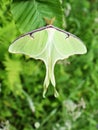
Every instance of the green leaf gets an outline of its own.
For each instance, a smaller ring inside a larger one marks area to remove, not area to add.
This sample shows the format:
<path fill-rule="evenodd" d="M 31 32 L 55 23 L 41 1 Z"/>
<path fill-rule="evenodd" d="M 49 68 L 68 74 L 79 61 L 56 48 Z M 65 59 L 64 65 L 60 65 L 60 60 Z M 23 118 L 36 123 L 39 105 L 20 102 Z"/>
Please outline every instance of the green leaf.
<path fill-rule="evenodd" d="M 13 94 L 20 95 L 21 95 L 22 89 L 22 87 L 20 77 L 20 73 L 22 70 L 21 63 L 16 59 L 12 60 L 14 59 L 10 59 L 6 54 L 5 61 L 3 62 L 5 67 L 6 72 L 6 76 L 5 85 L 10 87 L 8 88 L 13 92 L 15 93 Z"/>
<path fill-rule="evenodd" d="M 63 15 L 63 11 L 60 0 L 54 0 L 56 1 L 52 0 L 54 1 L 46 0 L 48 1 L 44 0 L 36 0 L 20 1 L 19 0 L 17 1 L 15 0 L 12 4 L 12 13 L 16 23 L 19 28 L 20 31 L 23 32 L 27 32 L 43 26 L 47 24 L 46 23 L 45 18 L 50 19 L 54 18 L 55 17 L 54 25 L 60 27 L 61 29 L 64 24 L 63 21 L 64 23 Z"/>

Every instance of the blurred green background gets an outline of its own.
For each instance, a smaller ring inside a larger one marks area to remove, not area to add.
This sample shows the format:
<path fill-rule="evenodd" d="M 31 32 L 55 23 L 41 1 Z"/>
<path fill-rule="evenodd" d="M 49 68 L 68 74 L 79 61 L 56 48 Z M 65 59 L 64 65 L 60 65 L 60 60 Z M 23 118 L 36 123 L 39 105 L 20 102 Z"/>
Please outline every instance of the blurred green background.
<path fill-rule="evenodd" d="M 98 130 L 98 0 L 34 0 L 0 0 L 0 130 L 39 130 Z M 43 83 L 45 75 L 45 67 L 42 61 L 37 61 L 26 56 L 21 55 L 9 54 L 8 48 L 12 41 L 22 34 L 46 25 L 45 18 L 51 19 L 55 17 L 54 25 L 60 28 L 76 35 L 83 41 L 86 46 L 88 51 L 87 54 L 79 56 L 74 56 L 70 57 L 67 61 L 58 62 L 55 68 L 56 86 L 59 93 L 59 97 L 55 98 L 53 94 L 53 88 L 50 84 L 45 100 L 42 96 L 43 90 Z"/>

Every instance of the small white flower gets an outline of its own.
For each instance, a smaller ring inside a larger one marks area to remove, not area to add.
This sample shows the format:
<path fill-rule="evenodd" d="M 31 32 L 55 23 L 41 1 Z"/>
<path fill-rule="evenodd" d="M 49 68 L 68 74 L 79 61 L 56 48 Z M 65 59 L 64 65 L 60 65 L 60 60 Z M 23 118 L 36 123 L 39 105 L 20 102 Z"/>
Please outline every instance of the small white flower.
<path fill-rule="evenodd" d="M 36 127 L 34 128 L 39 128 L 40 127 L 40 123 L 39 122 L 35 122 L 34 126 Z"/>

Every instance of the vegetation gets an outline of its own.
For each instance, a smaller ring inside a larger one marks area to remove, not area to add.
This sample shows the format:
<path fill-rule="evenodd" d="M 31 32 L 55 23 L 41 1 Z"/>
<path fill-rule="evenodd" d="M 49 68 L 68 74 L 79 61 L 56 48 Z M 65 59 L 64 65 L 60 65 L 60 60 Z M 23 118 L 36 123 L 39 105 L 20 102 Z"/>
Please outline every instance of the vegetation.
<path fill-rule="evenodd" d="M 98 64 L 98 5 L 98 0 L 81 0 L 83 1 L 75 0 L 12 0 L 1 0 L 0 3 L 0 130 L 36 130 L 34 129 L 43 130 L 97 130 L 98 128 Z M 68 61 L 59 61 L 55 68 L 55 72 L 57 87 L 59 94 L 59 98 L 54 98 L 52 86 L 50 84 L 45 100 L 42 96 L 43 88 L 43 82 L 45 74 L 45 67 L 42 61 L 37 61 L 26 56 L 20 55 L 9 54 L 8 48 L 12 41 L 22 34 L 46 25 L 46 18 L 50 19 L 55 18 L 54 25 L 58 27 L 66 30 L 78 36 L 84 42 L 87 47 L 88 52 L 84 55 L 78 56 L 73 56 L 66 60 Z"/>

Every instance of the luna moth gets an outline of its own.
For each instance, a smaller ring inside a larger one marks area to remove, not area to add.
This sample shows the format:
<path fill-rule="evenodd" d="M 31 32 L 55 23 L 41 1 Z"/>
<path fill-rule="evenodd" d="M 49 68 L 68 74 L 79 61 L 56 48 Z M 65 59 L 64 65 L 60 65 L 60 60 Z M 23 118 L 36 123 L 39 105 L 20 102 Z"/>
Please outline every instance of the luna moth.
<path fill-rule="evenodd" d="M 71 56 L 75 54 L 83 54 L 87 52 L 86 46 L 83 43 L 78 37 L 66 31 L 65 31 L 53 26 L 54 25 L 47 25 L 49 26 L 42 27 L 38 29 L 34 30 L 23 35 L 18 38 L 11 44 L 9 48 L 9 52 L 14 53 L 19 53 L 27 55 L 32 58 L 37 59 L 39 59 L 43 61 L 46 67 L 46 74 L 44 82 L 44 87 L 43 96 L 45 96 L 45 94 L 49 85 L 50 81 L 54 88 L 54 95 L 57 96 L 58 94 L 56 90 L 56 85 L 54 73 L 54 67 L 57 61 L 60 60 L 66 59 Z"/>

